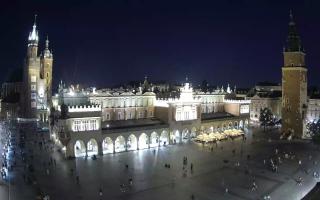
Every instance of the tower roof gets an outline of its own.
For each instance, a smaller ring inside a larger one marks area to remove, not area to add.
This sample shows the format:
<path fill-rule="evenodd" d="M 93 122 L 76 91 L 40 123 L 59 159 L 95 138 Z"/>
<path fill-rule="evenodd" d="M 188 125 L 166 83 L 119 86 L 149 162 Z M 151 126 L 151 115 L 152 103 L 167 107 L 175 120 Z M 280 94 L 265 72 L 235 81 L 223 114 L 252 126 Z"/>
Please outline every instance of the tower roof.
<path fill-rule="evenodd" d="M 48 36 L 47 36 L 45 44 L 44 57 L 48 58 L 51 57 L 52 57 L 52 52 L 50 52 L 49 47 L 49 41 Z"/>
<path fill-rule="evenodd" d="M 302 46 L 299 34 L 298 34 L 295 21 L 294 22 L 292 11 L 290 11 L 290 19 L 288 31 L 288 35 L 285 48 L 285 51 L 288 52 L 304 51 Z"/>
<path fill-rule="evenodd" d="M 35 15 L 35 18 L 33 28 L 31 32 L 29 33 L 28 42 L 29 40 L 29 45 L 33 44 L 37 45 L 38 43 L 39 38 L 38 36 L 38 32 L 36 28 L 36 19 L 37 15 Z"/>

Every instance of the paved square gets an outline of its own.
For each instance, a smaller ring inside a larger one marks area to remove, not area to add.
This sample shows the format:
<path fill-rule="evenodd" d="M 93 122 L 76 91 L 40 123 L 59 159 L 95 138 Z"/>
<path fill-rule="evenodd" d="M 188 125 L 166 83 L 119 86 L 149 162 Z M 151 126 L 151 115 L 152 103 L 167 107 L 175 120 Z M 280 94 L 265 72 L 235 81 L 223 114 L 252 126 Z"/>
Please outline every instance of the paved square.
<path fill-rule="evenodd" d="M 11 199 L 34 199 L 39 190 L 50 195 L 50 199 L 81 199 L 99 199 L 99 189 L 102 188 L 103 194 L 102 199 L 121 199 L 130 200 L 149 199 L 156 200 L 164 199 L 168 200 L 179 199 L 183 200 L 191 198 L 204 200 L 215 199 L 262 199 L 266 195 L 270 195 L 272 199 L 300 199 L 314 186 L 317 180 L 312 177 L 312 173 L 319 170 L 320 164 L 314 165 L 314 161 L 319 161 L 319 149 L 308 141 L 295 141 L 291 142 L 278 140 L 277 130 L 264 133 L 258 128 L 250 128 L 247 132 L 248 139 L 245 143 L 241 138 L 231 141 L 221 142 L 217 145 L 204 145 L 191 142 L 177 145 L 170 145 L 166 147 L 98 156 L 96 160 L 81 158 L 67 161 L 55 147 L 53 152 L 48 148 L 40 150 L 34 141 L 39 141 L 43 135 L 48 138 L 48 133 L 39 133 L 31 129 L 27 129 L 27 139 L 25 152 L 28 164 L 32 164 L 35 169 L 33 173 L 26 171 L 20 153 L 12 157 L 17 163 L 10 175 L 10 191 Z M 271 156 L 275 157 L 275 149 L 278 149 L 282 161 L 277 173 L 271 171 L 268 166 Z M 296 156 L 293 160 L 284 158 L 284 153 L 294 152 Z M 23 174 L 32 177 L 32 183 L 28 184 L 23 181 Z M 303 177 L 303 186 L 297 186 L 295 179 Z M 188 163 L 183 171 L 183 156 L 188 157 Z M 50 163 L 50 157 L 56 160 L 56 166 Z M 257 190 L 252 191 L 253 181 L 257 186 Z M 128 182 L 131 177 L 133 181 L 132 187 Z M 7 181 L 0 191 L 9 185 Z M 192 173 L 190 167 L 193 162 L 194 169 Z M 302 166 L 298 165 L 298 160 L 302 160 Z M 80 184 L 75 181 L 78 174 Z M 164 164 L 170 164 L 170 168 L 166 168 Z M 235 155 L 231 152 L 235 149 Z M 20 152 L 17 147 L 16 152 Z M 249 160 L 246 155 L 250 155 Z M 235 165 L 239 162 L 239 166 Z"/>

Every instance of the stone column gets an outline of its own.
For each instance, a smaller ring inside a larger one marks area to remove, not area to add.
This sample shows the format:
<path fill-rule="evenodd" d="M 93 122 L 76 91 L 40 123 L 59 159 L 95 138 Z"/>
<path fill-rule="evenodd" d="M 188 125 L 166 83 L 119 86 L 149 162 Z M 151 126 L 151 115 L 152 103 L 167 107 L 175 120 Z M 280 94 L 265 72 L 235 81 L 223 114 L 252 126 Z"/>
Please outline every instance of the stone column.
<path fill-rule="evenodd" d="M 115 153 L 115 141 L 113 141 L 113 153 Z"/>
<path fill-rule="evenodd" d="M 139 150 L 139 137 L 137 137 L 137 150 Z"/>
<path fill-rule="evenodd" d="M 97 144 L 98 148 L 98 155 L 102 156 L 103 154 L 102 143 L 100 142 Z"/>

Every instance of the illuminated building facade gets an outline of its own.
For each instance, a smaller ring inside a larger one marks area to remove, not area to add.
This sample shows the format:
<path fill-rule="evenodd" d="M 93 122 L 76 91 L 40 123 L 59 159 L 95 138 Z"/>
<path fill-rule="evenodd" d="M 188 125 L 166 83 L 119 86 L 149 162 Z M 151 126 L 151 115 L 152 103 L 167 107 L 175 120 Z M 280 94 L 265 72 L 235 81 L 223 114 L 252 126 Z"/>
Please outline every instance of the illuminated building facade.
<path fill-rule="evenodd" d="M 23 75 L 23 88 L 20 99 L 21 103 L 22 115 L 27 118 L 39 119 L 44 122 L 48 120 L 48 114 L 47 116 L 48 107 L 50 107 L 51 102 L 52 80 L 52 70 L 53 56 L 49 48 L 49 41 L 47 37 L 44 50 L 39 56 L 38 53 L 39 36 L 36 23 L 35 21 L 33 27 L 29 35 L 28 39 L 27 54 L 25 62 L 24 70 Z"/>
<path fill-rule="evenodd" d="M 283 56 L 284 54 L 284 65 L 282 68 L 282 132 L 285 134 L 290 134 L 296 137 L 301 138 L 305 136 L 306 130 L 306 115 L 308 102 L 307 101 L 307 70 L 305 62 L 305 53 L 300 40 L 300 37 L 297 32 L 296 27 L 292 14 L 290 14 L 291 21 L 289 23 L 289 32 L 287 40 L 287 44 L 284 49 Z"/>
<path fill-rule="evenodd" d="M 51 135 L 58 145 L 62 146 L 67 157 L 73 157 L 111 153 L 134 150 L 156 147 L 185 142 L 188 142 L 198 134 L 205 132 L 222 131 L 228 129 L 242 129 L 249 125 L 249 107 L 250 101 L 232 99 L 228 94 L 232 92 L 230 88 L 225 91 L 221 89 L 211 92 L 203 93 L 199 91 L 194 91 L 190 83 L 187 82 L 179 89 L 180 93 L 179 98 L 156 98 L 156 94 L 148 90 L 143 91 L 142 89 L 129 91 L 105 89 L 96 90 L 95 88 L 83 89 L 74 86 L 66 87 L 61 83 L 59 87 L 59 93 L 53 97 L 53 105 L 56 110 L 55 116 L 62 116 L 63 110 L 67 110 L 65 117 L 57 117 L 51 127 Z"/>

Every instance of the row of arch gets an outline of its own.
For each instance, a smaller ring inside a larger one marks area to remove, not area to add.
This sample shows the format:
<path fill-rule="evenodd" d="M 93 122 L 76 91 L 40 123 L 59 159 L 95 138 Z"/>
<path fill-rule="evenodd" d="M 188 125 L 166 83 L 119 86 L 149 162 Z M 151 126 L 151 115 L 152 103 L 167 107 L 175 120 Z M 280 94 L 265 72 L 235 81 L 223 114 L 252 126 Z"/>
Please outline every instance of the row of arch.
<path fill-rule="evenodd" d="M 131 134 L 125 138 L 122 134 L 113 139 L 110 137 L 105 137 L 102 142 L 98 143 L 96 139 L 91 139 L 86 143 L 81 140 L 77 140 L 74 144 L 74 153 L 75 157 L 81 157 L 87 155 L 89 156 L 101 154 L 105 154 L 143 149 L 158 147 L 163 146 L 170 144 L 182 143 L 187 142 L 196 137 L 198 130 L 202 133 L 207 133 L 219 131 L 223 131 L 229 129 L 242 129 L 247 127 L 249 123 L 249 120 L 241 121 L 237 121 L 225 123 L 215 126 L 201 126 L 200 131 L 194 127 L 190 129 L 174 130 L 168 134 L 168 132 L 164 130 L 159 135 L 157 132 L 153 132 L 149 135 L 142 133 L 137 136 L 135 134 Z"/>
<path fill-rule="evenodd" d="M 217 132 L 226 130 L 231 129 L 243 129 L 248 127 L 249 125 L 249 120 L 247 119 L 245 120 L 235 121 L 233 122 L 231 121 L 223 123 L 219 125 L 213 126 L 202 126 L 201 129 L 202 132 Z"/>
<path fill-rule="evenodd" d="M 100 145 L 94 138 L 89 140 L 86 144 L 81 140 L 77 140 L 74 145 L 74 153 L 75 157 L 81 157 L 87 155 L 89 156 L 101 154 L 105 154 L 119 152 L 136 150 L 156 147 L 163 146 L 169 144 L 169 139 L 167 131 L 163 131 L 160 135 L 156 132 L 152 132 L 149 137 L 146 133 L 142 133 L 138 138 L 135 134 L 131 134 L 126 138 L 120 134 L 114 141 L 111 137 L 106 137 Z M 101 150 L 98 149 L 101 148 Z"/>

